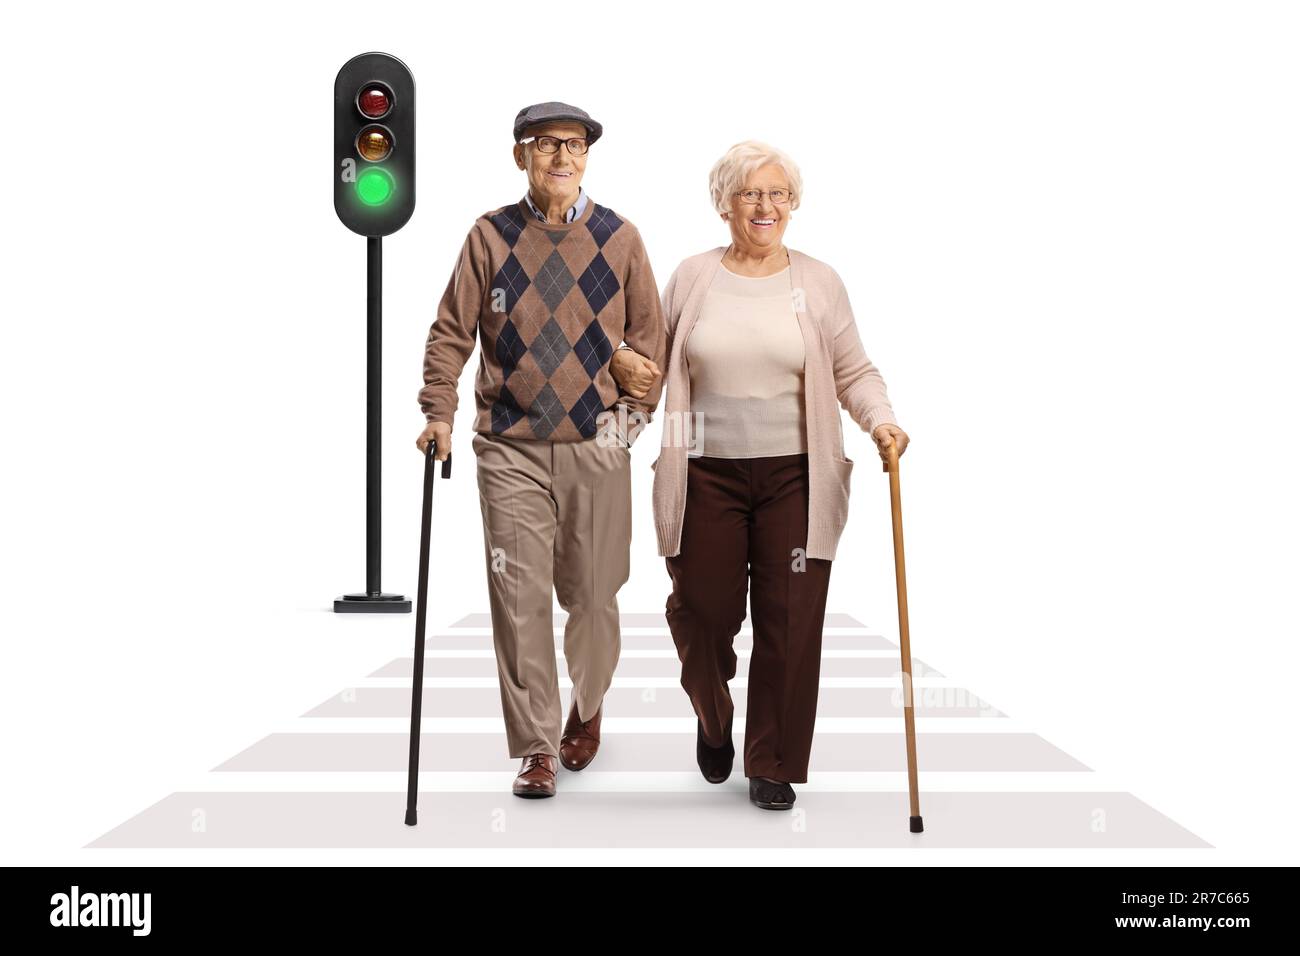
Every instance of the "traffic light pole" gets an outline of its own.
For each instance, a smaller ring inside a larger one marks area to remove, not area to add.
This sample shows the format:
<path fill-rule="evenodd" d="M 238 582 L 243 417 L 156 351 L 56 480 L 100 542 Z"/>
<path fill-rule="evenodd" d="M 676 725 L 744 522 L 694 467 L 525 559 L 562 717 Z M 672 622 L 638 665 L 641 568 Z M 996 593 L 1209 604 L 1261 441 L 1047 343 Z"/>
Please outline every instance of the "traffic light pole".
<path fill-rule="evenodd" d="M 381 524 L 382 343 L 382 238 L 370 235 L 367 239 L 367 409 L 366 450 L 366 593 L 348 594 L 334 601 L 335 612 L 377 612 L 410 613 L 411 601 L 402 595 L 384 593 L 380 584 Z"/>

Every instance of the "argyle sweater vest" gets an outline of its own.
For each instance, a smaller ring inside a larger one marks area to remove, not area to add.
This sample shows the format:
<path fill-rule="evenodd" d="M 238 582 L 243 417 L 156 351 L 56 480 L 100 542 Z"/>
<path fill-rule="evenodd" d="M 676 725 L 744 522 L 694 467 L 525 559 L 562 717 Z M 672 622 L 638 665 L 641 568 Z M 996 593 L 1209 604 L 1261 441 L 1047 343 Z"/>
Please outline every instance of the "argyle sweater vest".
<path fill-rule="evenodd" d="M 522 200 L 481 215 L 469 232 L 427 338 L 419 402 L 427 420 L 451 422 L 457 405 L 457 380 L 477 341 L 482 346 L 475 387 L 477 405 L 473 428 L 477 432 L 531 440 L 580 441 L 596 436 L 600 414 L 621 405 L 648 418 L 659 401 L 660 383 L 641 400 L 621 393 L 608 368 L 612 353 L 622 341 L 663 367 L 666 336 L 659 293 L 637 228 L 610 209 L 589 200 L 581 216 L 570 223 L 556 224 L 537 221 Z"/>

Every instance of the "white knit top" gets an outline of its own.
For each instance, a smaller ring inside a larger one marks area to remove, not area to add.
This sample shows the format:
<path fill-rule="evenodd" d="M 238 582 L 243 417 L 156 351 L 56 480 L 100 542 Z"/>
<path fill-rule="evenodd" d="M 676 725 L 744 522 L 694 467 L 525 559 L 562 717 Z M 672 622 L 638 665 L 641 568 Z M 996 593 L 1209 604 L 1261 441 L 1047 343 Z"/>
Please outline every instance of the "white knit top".
<path fill-rule="evenodd" d="M 725 458 L 754 458 L 807 452 L 803 387 L 805 348 L 793 302 L 790 268 L 764 277 L 739 276 L 721 265 L 705 296 L 699 317 L 684 345 L 691 386 L 691 411 L 696 417 L 696 440 L 704 456 Z"/>

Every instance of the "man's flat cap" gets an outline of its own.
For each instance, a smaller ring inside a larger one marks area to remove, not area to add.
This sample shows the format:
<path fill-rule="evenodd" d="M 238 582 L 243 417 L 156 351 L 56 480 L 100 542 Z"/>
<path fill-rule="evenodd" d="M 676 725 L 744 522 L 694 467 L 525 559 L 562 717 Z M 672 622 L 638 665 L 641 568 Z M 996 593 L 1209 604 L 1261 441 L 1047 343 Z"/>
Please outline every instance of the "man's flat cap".
<path fill-rule="evenodd" d="M 581 109 L 564 103 L 552 101 L 533 105 L 521 109 L 515 119 L 513 129 L 515 142 L 519 142 L 524 131 L 529 127 L 549 122 L 570 121 L 581 123 L 588 131 L 587 141 L 589 145 L 595 143 L 602 134 L 602 125 L 590 117 L 588 113 Z"/>

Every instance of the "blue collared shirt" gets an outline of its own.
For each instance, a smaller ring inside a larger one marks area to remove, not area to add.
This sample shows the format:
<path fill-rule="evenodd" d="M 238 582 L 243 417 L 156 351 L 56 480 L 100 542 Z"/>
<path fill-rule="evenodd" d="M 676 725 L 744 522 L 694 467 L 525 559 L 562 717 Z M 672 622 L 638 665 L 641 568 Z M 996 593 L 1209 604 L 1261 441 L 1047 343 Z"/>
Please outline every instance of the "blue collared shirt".
<path fill-rule="evenodd" d="M 588 199 L 584 189 L 580 186 L 579 196 L 576 202 L 566 213 L 564 222 L 572 222 L 581 216 L 587 204 Z M 525 200 L 537 219 L 546 222 L 546 215 L 534 203 L 529 192 L 525 193 Z"/>

